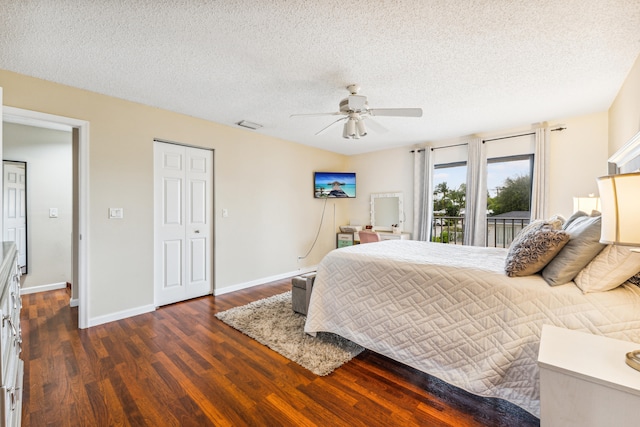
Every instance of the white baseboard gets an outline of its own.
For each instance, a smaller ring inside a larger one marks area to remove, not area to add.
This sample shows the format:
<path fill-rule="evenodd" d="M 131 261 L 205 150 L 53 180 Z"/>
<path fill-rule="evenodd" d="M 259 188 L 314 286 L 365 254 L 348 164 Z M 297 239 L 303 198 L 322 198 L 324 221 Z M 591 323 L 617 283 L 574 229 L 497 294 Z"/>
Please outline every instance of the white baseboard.
<path fill-rule="evenodd" d="M 311 272 L 316 271 L 317 266 L 313 266 L 299 269 L 295 271 L 259 279 L 230 286 L 214 290 L 214 295 L 220 295 L 268 283 Z M 87 327 L 91 327 L 143 314 L 155 311 L 156 309 L 155 304 L 151 304 L 96 317 L 89 319 Z M 73 307 L 78 306 L 78 299 L 71 299 L 69 304 Z"/>
<path fill-rule="evenodd" d="M 25 288 L 21 288 L 20 293 L 22 295 L 28 294 L 48 291 L 60 289 L 63 289 L 67 287 L 67 282 L 59 282 L 61 283 L 56 283 L 44 285 L 34 286 L 29 287 Z"/>
<path fill-rule="evenodd" d="M 155 305 L 151 304 L 149 305 L 142 306 L 127 310 L 125 310 L 105 315 L 96 317 L 89 319 L 87 327 L 91 327 L 135 316 L 155 311 L 156 309 Z"/>
<path fill-rule="evenodd" d="M 70 307 L 78 307 L 79 305 L 79 299 L 77 298 L 70 298 Z"/>
<path fill-rule="evenodd" d="M 275 281 L 315 271 L 317 270 L 317 266 L 310 267 L 302 268 L 295 271 L 259 279 L 230 286 L 224 287 L 219 289 L 215 289 L 213 295 L 216 296 L 236 291 L 241 290 Z"/>

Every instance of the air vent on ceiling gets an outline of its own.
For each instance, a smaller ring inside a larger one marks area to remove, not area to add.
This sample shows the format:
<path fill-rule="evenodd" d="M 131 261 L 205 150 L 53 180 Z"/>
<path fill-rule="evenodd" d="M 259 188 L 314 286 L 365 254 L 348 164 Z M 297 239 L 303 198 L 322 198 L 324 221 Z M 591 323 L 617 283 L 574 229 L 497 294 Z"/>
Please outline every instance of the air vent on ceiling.
<path fill-rule="evenodd" d="M 253 122 L 252 122 L 244 120 L 241 121 L 236 123 L 238 125 L 249 129 L 256 130 L 264 126 L 261 125 Z"/>

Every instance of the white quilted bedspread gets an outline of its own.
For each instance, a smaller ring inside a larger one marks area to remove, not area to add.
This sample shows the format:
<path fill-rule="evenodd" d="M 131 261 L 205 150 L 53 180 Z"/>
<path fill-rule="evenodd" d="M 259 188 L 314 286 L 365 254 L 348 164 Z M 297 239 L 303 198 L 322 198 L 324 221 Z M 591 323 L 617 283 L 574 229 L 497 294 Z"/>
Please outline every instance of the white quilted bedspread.
<path fill-rule="evenodd" d="M 432 375 L 475 394 L 506 399 L 539 417 L 539 374 L 537 359 L 542 324 L 549 324 L 640 343 L 640 288 L 628 283 L 612 291 L 583 295 L 573 282 L 552 288 L 538 275 L 510 279 L 503 273 L 506 250 L 399 240 L 353 246 L 332 251 L 320 263 L 314 285 L 305 331 L 312 334 L 321 331 L 333 332 L 372 350 Z"/>

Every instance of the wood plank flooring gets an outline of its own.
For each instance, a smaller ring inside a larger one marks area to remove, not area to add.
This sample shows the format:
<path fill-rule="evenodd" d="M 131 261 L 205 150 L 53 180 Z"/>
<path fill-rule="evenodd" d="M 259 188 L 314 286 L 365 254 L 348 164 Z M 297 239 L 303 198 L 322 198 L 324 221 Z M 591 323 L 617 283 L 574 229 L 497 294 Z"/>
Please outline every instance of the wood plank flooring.
<path fill-rule="evenodd" d="M 23 296 L 23 327 L 25 372 L 23 406 L 23 426 L 392 426 L 536 426 L 540 421 L 521 409 L 500 400 L 478 398 L 418 371 L 366 350 L 359 356 L 326 377 L 317 376 L 216 319 L 215 313 L 291 289 L 288 279 L 216 297 L 209 296 L 161 308 L 154 312 L 84 330 L 77 329 L 77 309 L 69 309 L 69 294 L 65 289 Z"/>

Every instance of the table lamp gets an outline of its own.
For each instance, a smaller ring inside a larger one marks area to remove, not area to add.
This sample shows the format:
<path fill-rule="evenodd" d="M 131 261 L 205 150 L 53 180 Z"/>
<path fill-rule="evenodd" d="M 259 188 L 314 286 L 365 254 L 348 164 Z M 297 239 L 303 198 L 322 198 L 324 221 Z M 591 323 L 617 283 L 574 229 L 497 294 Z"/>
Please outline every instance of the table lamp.
<path fill-rule="evenodd" d="M 600 211 L 600 197 L 594 197 L 594 194 L 590 193 L 587 197 L 573 197 L 573 212 L 581 211 L 590 214 L 594 211 Z"/>
<path fill-rule="evenodd" d="M 640 252 L 640 206 L 640 172 L 606 176 L 597 179 L 601 201 L 602 223 L 600 243 L 630 246 L 635 246 L 630 251 Z M 640 349 L 626 354 L 626 363 L 633 368 L 640 371 Z"/>

